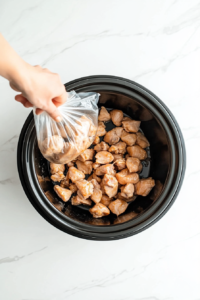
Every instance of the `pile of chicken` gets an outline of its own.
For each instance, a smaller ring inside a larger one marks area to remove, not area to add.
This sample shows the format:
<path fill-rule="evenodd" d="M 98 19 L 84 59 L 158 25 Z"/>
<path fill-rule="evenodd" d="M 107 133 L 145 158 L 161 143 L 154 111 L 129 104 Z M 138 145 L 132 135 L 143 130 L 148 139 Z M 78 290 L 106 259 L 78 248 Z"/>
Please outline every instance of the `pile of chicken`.
<path fill-rule="evenodd" d="M 94 149 L 87 149 L 74 160 L 70 162 L 66 165 L 67 169 L 67 176 L 64 175 L 65 165 L 50 163 L 51 175 L 51 179 L 56 182 L 60 182 L 60 185 L 55 185 L 54 189 L 58 196 L 65 202 L 71 198 L 71 205 L 85 205 L 92 206 L 89 210 L 94 218 L 100 218 L 109 215 L 110 211 L 118 216 L 126 210 L 129 202 L 135 199 L 138 195 L 147 196 L 156 183 L 152 178 L 140 179 L 139 174 L 142 170 L 142 166 L 141 161 L 147 159 L 147 154 L 145 148 L 150 145 L 147 139 L 142 133 L 138 131 L 140 126 L 141 121 L 136 121 L 124 116 L 122 111 L 117 109 L 113 110 L 109 113 L 105 107 L 101 107 L 98 119 L 99 120 L 97 134 L 93 144 L 95 144 Z M 106 133 L 106 127 L 104 122 L 107 122 L 111 120 L 116 127 Z M 102 141 L 100 143 L 100 137 L 104 137 Z M 90 175 L 86 180 L 85 175 Z"/>

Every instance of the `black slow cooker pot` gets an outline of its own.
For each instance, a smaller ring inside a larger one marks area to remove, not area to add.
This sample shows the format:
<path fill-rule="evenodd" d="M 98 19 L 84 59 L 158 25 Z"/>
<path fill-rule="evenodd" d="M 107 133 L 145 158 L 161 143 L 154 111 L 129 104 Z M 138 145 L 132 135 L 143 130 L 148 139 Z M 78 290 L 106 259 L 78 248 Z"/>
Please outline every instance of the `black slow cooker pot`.
<path fill-rule="evenodd" d="M 163 102 L 151 92 L 144 87 L 132 81 L 123 78 L 112 76 L 91 76 L 78 79 L 70 82 L 65 85 L 67 91 L 86 92 L 92 91 L 101 93 L 99 106 L 121 109 L 126 114 L 134 119 L 142 121 L 141 128 L 150 142 L 150 168 L 147 175 L 153 177 L 156 181 L 155 187 L 147 197 L 137 197 L 135 201 L 130 204 L 126 212 L 117 218 L 116 216 L 110 215 L 101 219 L 93 219 L 89 211 L 82 208 L 73 206 L 68 202 L 64 205 L 56 196 L 53 190 L 52 184 L 48 179 L 49 176 L 47 162 L 40 153 L 37 144 L 33 115 L 31 112 L 23 127 L 19 138 L 17 156 L 18 170 L 21 182 L 25 192 L 28 198 L 37 211 L 50 223 L 59 229 L 72 235 L 86 239 L 95 240 L 112 240 L 124 238 L 140 232 L 148 228 L 160 219 L 169 210 L 176 198 L 181 187 L 184 176 L 186 163 L 186 156 L 184 142 L 180 129 L 173 115 Z"/>

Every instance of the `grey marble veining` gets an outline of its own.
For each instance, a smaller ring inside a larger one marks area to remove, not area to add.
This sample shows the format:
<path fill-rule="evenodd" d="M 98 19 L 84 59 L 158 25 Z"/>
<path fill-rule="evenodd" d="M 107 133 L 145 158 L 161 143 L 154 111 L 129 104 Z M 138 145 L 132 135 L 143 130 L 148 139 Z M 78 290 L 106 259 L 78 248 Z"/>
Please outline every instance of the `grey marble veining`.
<path fill-rule="evenodd" d="M 0 30 L 15 49 L 27 62 L 34 65 L 38 64 L 60 74 L 63 83 L 83 76 L 100 74 L 121 76 L 136 81 L 149 89 L 165 102 L 176 118 L 183 132 L 187 153 L 187 167 L 184 183 L 177 199 L 167 214 L 157 223 L 146 231 L 124 240 L 108 242 L 95 242 L 78 239 L 59 231 L 44 220 L 35 210 L 27 199 L 19 181 L 16 162 L 17 143 L 21 129 L 27 116 L 31 110 L 24 108 L 14 101 L 15 92 L 11 90 L 5 79 L 0 78 L 1 103 L 0 118 L 0 234 L 1 238 L 0 257 L 0 299 L 7 300 L 77 300 L 81 299 L 96 300 L 200 300 L 200 220 L 199 216 L 200 206 L 199 186 L 200 178 L 199 150 L 200 144 L 200 4 L 199 0 L 123 0 L 78 0 L 74 1 L 54 0 L 44 1 L 0 0 Z"/>

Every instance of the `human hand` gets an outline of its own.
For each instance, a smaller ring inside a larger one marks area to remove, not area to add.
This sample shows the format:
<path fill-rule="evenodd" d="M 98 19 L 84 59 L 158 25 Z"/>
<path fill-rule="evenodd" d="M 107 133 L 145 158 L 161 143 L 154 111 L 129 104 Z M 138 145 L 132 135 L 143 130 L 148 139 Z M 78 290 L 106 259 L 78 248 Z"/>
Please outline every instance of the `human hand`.
<path fill-rule="evenodd" d="M 10 87 L 16 91 L 21 92 L 21 94 L 15 96 L 15 100 L 22 103 L 26 107 L 36 107 L 36 114 L 39 114 L 45 111 L 57 122 L 61 121 L 62 118 L 59 111 L 57 107 L 63 104 L 67 99 L 67 93 L 63 84 L 62 83 L 59 75 L 51 72 L 47 69 L 43 69 L 42 67 L 38 66 L 34 67 L 30 65 L 25 63 L 22 69 L 22 76 L 14 76 L 10 81 Z"/>

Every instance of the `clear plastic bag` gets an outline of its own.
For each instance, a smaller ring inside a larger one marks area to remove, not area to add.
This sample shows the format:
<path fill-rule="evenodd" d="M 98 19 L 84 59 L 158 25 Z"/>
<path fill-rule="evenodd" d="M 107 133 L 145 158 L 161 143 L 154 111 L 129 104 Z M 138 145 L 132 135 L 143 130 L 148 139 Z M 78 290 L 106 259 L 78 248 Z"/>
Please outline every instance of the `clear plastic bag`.
<path fill-rule="evenodd" d="M 49 161 L 58 164 L 64 164 L 75 159 L 82 152 L 86 150 L 93 142 L 96 135 L 98 124 L 98 108 L 97 104 L 99 99 L 100 94 L 91 92 L 87 93 L 80 93 L 78 94 L 74 91 L 68 93 L 68 97 L 66 103 L 59 107 L 62 117 L 62 121 L 58 123 L 56 122 L 45 112 L 39 115 L 34 114 L 35 124 L 39 149 L 45 158 Z"/>

